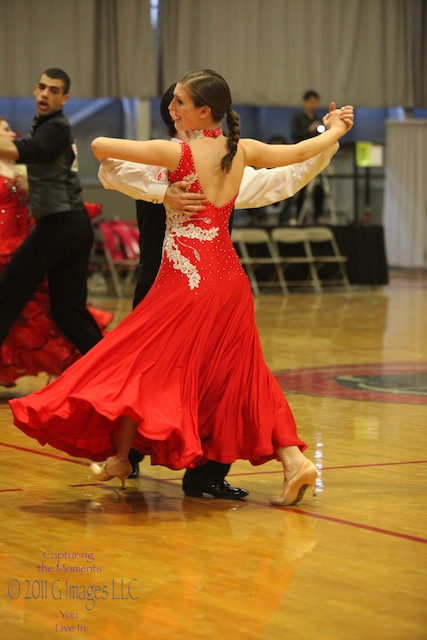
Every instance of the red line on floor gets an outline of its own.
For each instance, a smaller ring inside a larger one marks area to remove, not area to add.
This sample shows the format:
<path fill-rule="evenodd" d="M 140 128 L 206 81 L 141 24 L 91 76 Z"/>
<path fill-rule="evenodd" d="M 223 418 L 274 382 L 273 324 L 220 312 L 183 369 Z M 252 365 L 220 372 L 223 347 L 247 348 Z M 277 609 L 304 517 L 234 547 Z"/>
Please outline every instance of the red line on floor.
<path fill-rule="evenodd" d="M 324 470 L 347 469 L 369 467 L 389 466 L 398 465 L 419 464 L 423 464 L 427 463 L 427 460 L 418 460 L 414 461 L 401 461 L 397 462 L 375 463 L 359 464 L 351 465 L 347 465 L 327 467 L 323 467 L 323 471 Z"/>
<path fill-rule="evenodd" d="M 85 466 L 89 466 L 91 462 L 87 462 L 43 451 L 38 451 L 33 449 L 11 444 L 10 443 L 0 442 L 0 446 L 11 448 L 16 450 L 34 454 Z M 323 471 L 329 470 L 358 468 L 399 465 L 416 464 L 423 464 L 427 463 L 427 460 L 411 460 L 413 461 L 379 462 L 363 464 L 345 465 L 338 466 L 322 467 Z M 227 477 L 235 477 L 257 475 L 274 474 L 283 473 L 282 468 L 274 471 L 252 471 L 227 474 Z M 162 479 L 168 481 L 180 480 L 182 477 L 174 478 Z M 150 476 L 146 476 L 147 478 L 151 478 Z"/>
<path fill-rule="evenodd" d="M 85 466 L 89 466 L 90 463 L 78 460 L 68 457 L 61 456 L 54 454 L 48 452 L 40 451 L 3 442 L 0 442 L 0 446 L 8 447 L 16 450 L 43 456 L 51 458 Z"/>
<path fill-rule="evenodd" d="M 0 492 L 10 492 L 23 491 L 23 489 L 19 488 L 13 488 L 11 489 L 0 489 Z"/>
<path fill-rule="evenodd" d="M 379 462 L 375 463 L 359 464 L 351 465 L 333 466 L 329 466 L 321 467 L 322 471 L 330 470 L 359 468 L 370 467 L 389 466 L 398 465 L 419 464 L 423 464 L 427 463 L 427 460 L 416 460 L 414 461 L 405 461 L 389 462 L 381 463 Z M 283 469 L 279 469 L 275 471 L 252 471 L 240 473 L 234 473 L 227 474 L 227 477 L 238 476 L 258 475 L 271 474 L 283 473 Z"/>
<path fill-rule="evenodd" d="M 361 529 L 410 541 L 427 544 L 427 539 L 376 527 L 313 512 L 302 510 L 298 508 L 286 507 L 286 510 L 334 523 Z M 0 442 L 0 445 L 9 447 L 31 453 L 35 453 L 57 459 L 84 465 L 89 464 L 83 462 L 70 459 L 43 452 L 39 452 L 21 447 Z M 160 484 L 171 485 L 175 482 L 181 480 L 181 477 L 165 479 L 142 475 L 140 480 L 146 480 Z M 354 465 L 355 467 L 374 466 L 384 466 L 400 464 L 418 464 L 426 461 L 410 461 L 406 462 L 383 463 L 362 465 Z M 259 506 L 277 509 L 281 509 L 281 507 L 268 504 L 264 502 L 250 499 L 245 499 L 243 502 Z M 89 486 L 104 486 L 104 483 L 82 483 L 67 486 L 74 488 Z M 13 489 L 0 489 L 0 492 L 6 492 L 23 491 L 23 489 L 17 488 Z M 255 472 L 252 474 L 248 473 L 238 474 L 229 474 L 234 476 L 247 475 L 258 475 L 264 473 L 262 472 Z M 273 471 L 271 472 L 264 472 L 268 474 L 277 473 L 281 471 Z M 341 468 L 350 468 L 348 467 L 333 467 L 330 469 Z"/>
<path fill-rule="evenodd" d="M 93 482 L 91 483 L 85 483 L 71 484 L 67 485 L 68 487 L 73 488 L 83 487 L 98 486 L 105 486 L 105 483 Z"/>
<path fill-rule="evenodd" d="M 343 525 L 383 534 L 399 538 L 424 544 L 427 544 L 427 539 L 390 530 L 380 528 L 355 522 L 321 514 L 315 512 L 305 511 L 295 508 L 291 508 L 291 510 L 297 513 Z M 272 507 L 276 509 L 281 507 Z M 285 508 L 289 510 L 289 507 Z"/>

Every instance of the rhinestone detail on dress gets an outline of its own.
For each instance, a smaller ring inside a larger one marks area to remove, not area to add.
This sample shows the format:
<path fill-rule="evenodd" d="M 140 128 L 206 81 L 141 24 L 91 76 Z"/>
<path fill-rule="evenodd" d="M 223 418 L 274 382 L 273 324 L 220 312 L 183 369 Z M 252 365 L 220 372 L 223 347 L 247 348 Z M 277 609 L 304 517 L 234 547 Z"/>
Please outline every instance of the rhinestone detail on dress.
<path fill-rule="evenodd" d="M 167 214 L 166 221 L 166 230 L 163 248 L 167 256 L 172 263 L 175 269 L 181 271 L 188 279 L 189 288 L 192 290 L 199 287 L 201 278 L 197 268 L 190 260 L 181 253 L 180 246 L 189 249 L 192 253 L 196 261 L 200 261 L 200 255 L 197 249 L 185 243 L 183 239 L 196 239 L 202 242 L 211 241 L 218 235 L 219 230 L 218 226 L 205 229 L 198 226 L 193 222 L 203 222 L 207 224 L 211 223 L 211 218 L 191 218 L 192 222 L 189 222 L 188 216 L 165 205 Z M 197 181 L 197 174 L 193 172 L 187 175 L 185 179 L 191 184 Z"/>
<path fill-rule="evenodd" d="M 191 131 L 189 137 L 190 140 L 199 139 L 205 137 L 217 138 L 218 136 L 222 135 L 222 131 L 221 127 L 218 127 L 218 128 L 210 130 L 209 129 L 197 130 Z"/>

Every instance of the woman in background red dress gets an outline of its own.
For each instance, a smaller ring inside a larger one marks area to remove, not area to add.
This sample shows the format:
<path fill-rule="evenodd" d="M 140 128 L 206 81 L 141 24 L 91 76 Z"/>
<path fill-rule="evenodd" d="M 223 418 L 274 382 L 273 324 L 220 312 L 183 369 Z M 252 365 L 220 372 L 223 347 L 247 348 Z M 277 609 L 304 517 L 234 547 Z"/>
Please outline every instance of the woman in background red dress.
<path fill-rule="evenodd" d="M 15 385 L 17 379 L 23 376 L 34 375 L 44 372 L 53 377 L 58 376 L 82 355 L 58 328 L 51 315 L 47 280 L 38 287 L 32 298 L 25 307 L 0 348 L 0 385 L 9 387 Z M 12 162 L 0 158 L 0 275 L 4 272 L 13 254 L 30 232 L 30 223 L 25 168 L 17 166 Z M 105 330 L 112 319 L 112 314 L 91 308 L 92 314 L 101 330 Z M 0 116 L 0 136 L 13 140 L 16 136 L 5 119 Z"/>

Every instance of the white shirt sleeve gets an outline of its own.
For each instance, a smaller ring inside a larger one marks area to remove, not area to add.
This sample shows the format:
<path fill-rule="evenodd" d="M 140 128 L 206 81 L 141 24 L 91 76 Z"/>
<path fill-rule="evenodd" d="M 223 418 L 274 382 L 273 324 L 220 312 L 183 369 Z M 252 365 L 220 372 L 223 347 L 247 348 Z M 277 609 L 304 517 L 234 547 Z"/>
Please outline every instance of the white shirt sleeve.
<path fill-rule="evenodd" d="M 287 166 L 269 169 L 257 169 L 247 166 L 244 171 L 238 196 L 235 205 L 236 209 L 256 208 L 270 205 L 293 196 L 317 175 L 327 167 L 339 147 L 339 143 L 334 143 L 327 150 L 304 162 Z"/>
<path fill-rule="evenodd" d="M 118 191 L 136 200 L 142 200 L 156 204 L 163 203 L 164 197 L 169 184 L 166 180 L 166 171 L 161 167 L 147 165 L 109 158 L 101 163 L 98 173 L 98 177 L 105 188 Z"/>

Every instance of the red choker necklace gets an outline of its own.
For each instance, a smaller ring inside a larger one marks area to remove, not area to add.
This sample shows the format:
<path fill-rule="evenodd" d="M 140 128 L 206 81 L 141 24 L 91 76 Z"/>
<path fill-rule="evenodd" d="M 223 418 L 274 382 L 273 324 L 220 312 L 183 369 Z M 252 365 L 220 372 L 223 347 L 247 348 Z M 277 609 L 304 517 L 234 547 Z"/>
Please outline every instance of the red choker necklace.
<path fill-rule="evenodd" d="M 206 129 L 200 130 L 195 130 L 190 132 L 190 140 L 197 139 L 205 137 L 208 137 L 215 138 L 221 135 L 222 135 L 222 131 L 221 127 L 218 127 L 218 128 L 210 130 Z"/>

